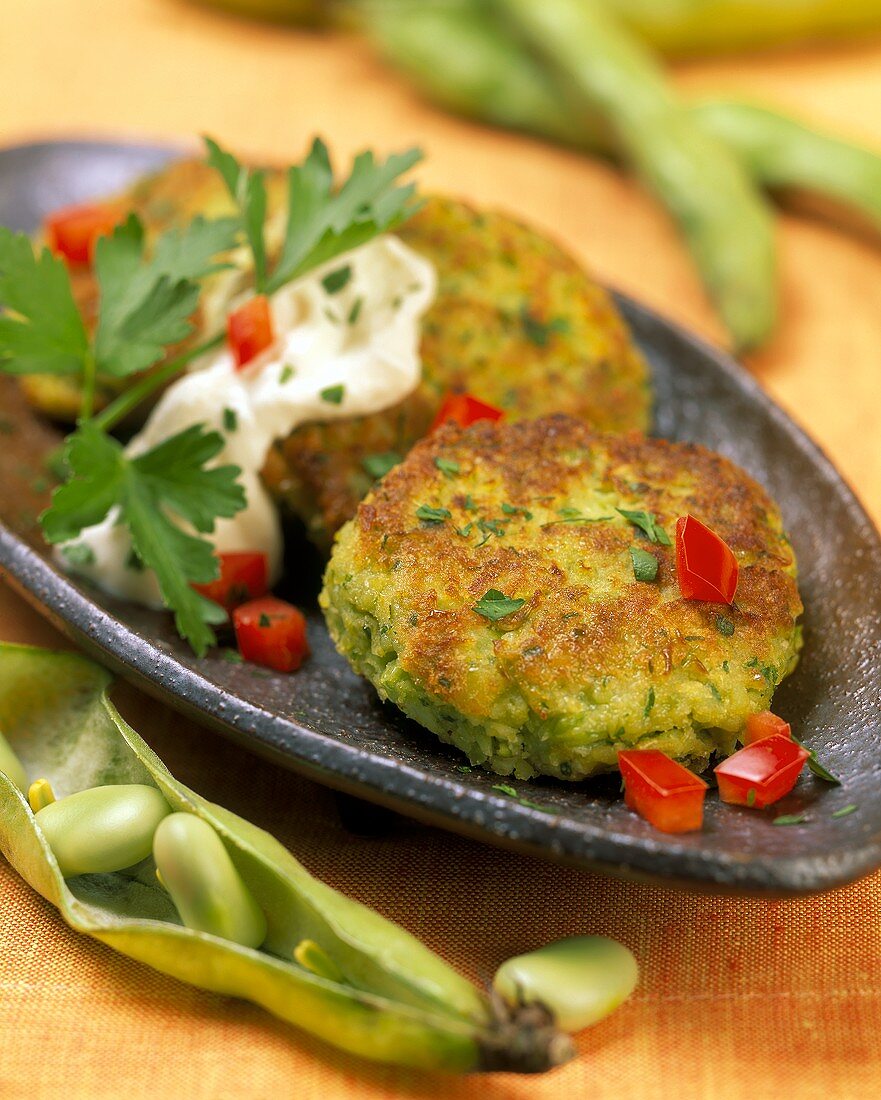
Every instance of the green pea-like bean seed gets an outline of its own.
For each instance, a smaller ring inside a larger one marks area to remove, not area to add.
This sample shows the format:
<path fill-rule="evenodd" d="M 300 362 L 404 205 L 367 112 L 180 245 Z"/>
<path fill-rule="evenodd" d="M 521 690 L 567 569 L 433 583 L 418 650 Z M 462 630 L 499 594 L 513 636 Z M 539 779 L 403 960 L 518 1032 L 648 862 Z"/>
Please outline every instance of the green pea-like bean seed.
<path fill-rule="evenodd" d="M 17 756 L 2 733 L 0 733 L 0 771 L 6 775 L 13 784 L 21 790 L 23 794 L 27 792 L 28 786 L 27 776 L 24 768 Z"/>
<path fill-rule="evenodd" d="M 161 881 L 171 897 L 185 926 L 252 948 L 259 947 L 266 937 L 267 927 L 265 916 L 235 867 L 220 837 L 208 823 L 193 814 L 176 812 L 166 817 L 157 828 L 153 843 L 153 854 Z"/>
<path fill-rule="evenodd" d="M 297 963 L 314 974 L 335 982 L 344 982 L 345 978 L 340 968 L 326 951 L 312 940 L 304 939 L 298 943 L 293 953 L 294 958 Z"/>
<path fill-rule="evenodd" d="M 65 878 L 81 874 L 114 872 L 132 866 L 150 855 L 154 833 L 160 821 L 170 813 L 170 807 L 156 787 L 137 784 L 121 784 L 97 787 L 81 791 L 46 805 L 36 813 L 35 819 L 48 843 Z"/>
<path fill-rule="evenodd" d="M 602 936 L 574 936 L 557 941 L 530 953 L 508 959 L 496 972 L 493 984 L 504 1000 L 511 1004 L 540 1002 L 551 1011 L 558 1026 L 565 1031 L 574 1032 L 595 1023 L 616 1009 L 632 992 L 638 982 L 638 967 L 632 952 L 616 941 Z"/>

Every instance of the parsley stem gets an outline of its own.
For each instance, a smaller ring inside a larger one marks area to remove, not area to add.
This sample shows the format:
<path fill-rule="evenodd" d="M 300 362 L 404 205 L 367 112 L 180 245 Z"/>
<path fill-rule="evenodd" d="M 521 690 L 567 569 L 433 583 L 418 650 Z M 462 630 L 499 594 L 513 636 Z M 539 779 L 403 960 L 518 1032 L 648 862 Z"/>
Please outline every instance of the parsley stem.
<path fill-rule="evenodd" d="M 224 340 L 224 333 L 219 333 L 212 338 L 167 362 L 157 370 L 143 377 L 140 381 L 120 395 L 94 418 L 94 423 L 100 428 L 106 431 L 123 419 L 146 398 L 173 378 L 190 362 L 219 345 Z"/>
<path fill-rule="evenodd" d="M 94 352 L 90 350 L 85 353 L 83 364 L 83 382 L 81 408 L 81 419 L 86 420 L 91 418 L 94 405 L 97 368 Z"/>

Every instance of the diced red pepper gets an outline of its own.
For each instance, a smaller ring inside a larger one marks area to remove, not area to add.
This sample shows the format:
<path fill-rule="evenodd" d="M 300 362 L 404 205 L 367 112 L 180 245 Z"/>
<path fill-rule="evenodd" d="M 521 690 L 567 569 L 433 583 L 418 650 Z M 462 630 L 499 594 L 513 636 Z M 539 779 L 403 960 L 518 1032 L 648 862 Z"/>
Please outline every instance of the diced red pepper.
<path fill-rule="evenodd" d="M 733 553 L 724 540 L 703 523 L 691 516 L 678 518 L 676 529 L 676 553 L 677 575 L 680 591 L 685 599 L 729 604 L 733 602 L 738 582 L 738 563 Z"/>
<path fill-rule="evenodd" d="M 242 605 L 234 610 L 232 614 L 238 649 L 245 660 L 282 672 L 290 672 L 298 668 L 310 652 L 306 634 L 306 621 L 299 609 L 286 602 L 270 596 L 265 596 Z"/>
<path fill-rule="evenodd" d="M 625 786 L 625 803 L 661 831 L 669 833 L 681 833 L 700 829 L 703 821 L 703 808 L 707 785 L 705 781 L 659 750 L 622 750 L 618 752 L 618 764 Z"/>
<path fill-rule="evenodd" d="M 44 224 L 44 236 L 49 249 L 74 264 L 88 264 L 92 261 L 97 240 L 101 237 L 110 235 L 121 219 L 122 211 L 118 205 L 86 203 L 58 209 L 46 217 Z"/>
<path fill-rule="evenodd" d="M 464 428 L 480 420 L 499 421 L 504 415 L 503 411 L 467 393 L 447 393 L 433 422 L 430 431 L 434 431 L 449 420 Z"/>
<path fill-rule="evenodd" d="M 219 565 L 219 577 L 209 583 L 192 585 L 196 590 L 207 598 L 230 610 L 245 602 L 266 595 L 268 588 L 268 565 L 266 553 L 254 551 L 222 552 L 217 554 Z"/>
<path fill-rule="evenodd" d="M 237 369 L 244 367 L 263 351 L 270 347 L 275 340 L 269 302 L 265 295 L 255 295 L 227 317 L 228 342 L 233 354 Z"/>
<path fill-rule="evenodd" d="M 747 719 L 746 726 L 742 736 L 743 745 L 749 745 L 768 737 L 777 735 L 791 738 L 791 726 L 781 718 L 769 711 L 765 711 L 750 715 Z"/>
<path fill-rule="evenodd" d="M 775 803 L 791 791 L 810 753 L 788 737 L 777 734 L 753 743 L 736 752 L 715 769 L 720 798 L 727 803 L 754 807 L 760 809 Z"/>

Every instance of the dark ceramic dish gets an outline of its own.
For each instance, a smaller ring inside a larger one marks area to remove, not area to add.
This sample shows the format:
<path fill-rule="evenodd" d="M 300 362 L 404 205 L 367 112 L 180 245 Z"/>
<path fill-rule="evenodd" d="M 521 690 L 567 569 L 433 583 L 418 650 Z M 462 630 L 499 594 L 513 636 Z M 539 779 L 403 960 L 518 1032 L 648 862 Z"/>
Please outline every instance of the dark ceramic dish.
<path fill-rule="evenodd" d="M 48 558 L 35 527 L 35 514 L 46 500 L 40 460 L 57 435 L 29 412 L 8 379 L 0 390 L 0 565 L 18 590 L 89 653 L 157 697 L 259 753 L 342 791 L 491 843 L 613 874 L 718 891 L 773 894 L 808 893 L 844 883 L 881 866 L 881 544 L 868 518 L 827 459 L 736 364 L 631 301 L 621 300 L 622 309 L 652 364 L 656 393 L 656 431 L 667 438 L 696 441 L 721 451 L 761 480 L 780 503 L 800 561 L 805 614 L 805 648 L 800 667 L 779 691 L 774 708 L 791 720 L 797 733 L 843 781 L 837 788 L 806 774 L 773 813 L 726 808 L 711 791 L 703 832 L 673 838 L 658 833 L 626 808 L 611 777 L 571 786 L 548 780 L 511 783 L 529 806 L 494 788 L 500 778 L 463 768 L 464 758 L 388 707 L 336 655 L 312 600 L 310 626 L 314 657 L 294 676 L 275 675 L 213 655 L 198 661 L 175 636 L 168 616 L 115 601 L 61 574 Z M 173 155 L 168 149 L 85 142 L 20 146 L 0 153 L 0 223 L 30 231 L 54 207 L 106 191 Z M 805 813 L 805 823 L 787 827 L 773 826 L 774 815 Z M 832 814 L 852 803 L 858 811 L 838 818 Z"/>

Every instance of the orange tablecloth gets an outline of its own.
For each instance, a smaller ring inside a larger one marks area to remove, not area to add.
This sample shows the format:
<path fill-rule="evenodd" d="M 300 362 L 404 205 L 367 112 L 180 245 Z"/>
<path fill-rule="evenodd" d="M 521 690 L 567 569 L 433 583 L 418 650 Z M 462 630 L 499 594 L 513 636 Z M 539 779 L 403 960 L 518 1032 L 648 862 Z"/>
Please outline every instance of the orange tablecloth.
<path fill-rule="evenodd" d="M 357 840 L 340 831 L 329 793 L 254 759 L 126 689 L 123 710 L 185 782 L 278 833 L 315 873 L 400 921 L 479 981 L 509 954 L 571 932 L 602 932 L 623 939 L 639 956 L 644 979 L 631 1003 L 579 1039 L 580 1060 L 544 1079 L 454 1080 L 371 1067 L 336 1053 L 249 1006 L 194 991 L 70 933 L 55 914 L 0 863 L 0 1097 L 201 1098 L 469 1097 L 714 1098 L 866 1098 L 881 1084 L 881 875 L 813 901 L 766 902 L 698 897 L 616 882 L 515 857 L 415 825 L 403 824 L 383 840 Z M 418 140 L 430 154 L 422 175 L 426 184 L 506 207 L 563 238 L 602 277 L 713 338 L 720 336 L 684 253 L 666 219 L 638 188 L 606 167 L 520 137 L 495 133 L 446 117 L 420 103 L 357 42 L 248 25 L 168 0 L 5 0 L 0 33 L 0 143 L 84 132 L 169 137 L 209 131 L 244 151 L 276 159 L 299 154 L 313 131 L 325 133 L 342 156 L 365 144 L 388 150 Z M 750 364 L 765 385 L 833 455 L 877 519 L 881 517 L 881 249 L 812 223 L 787 217 L 780 222 L 784 317 L 775 342 Z M 881 143 L 881 44 L 690 66 L 680 77 L 687 87 L 747 91 Z M 0 637 L 55 645 L 59 638 L 0 585 Z"/>

